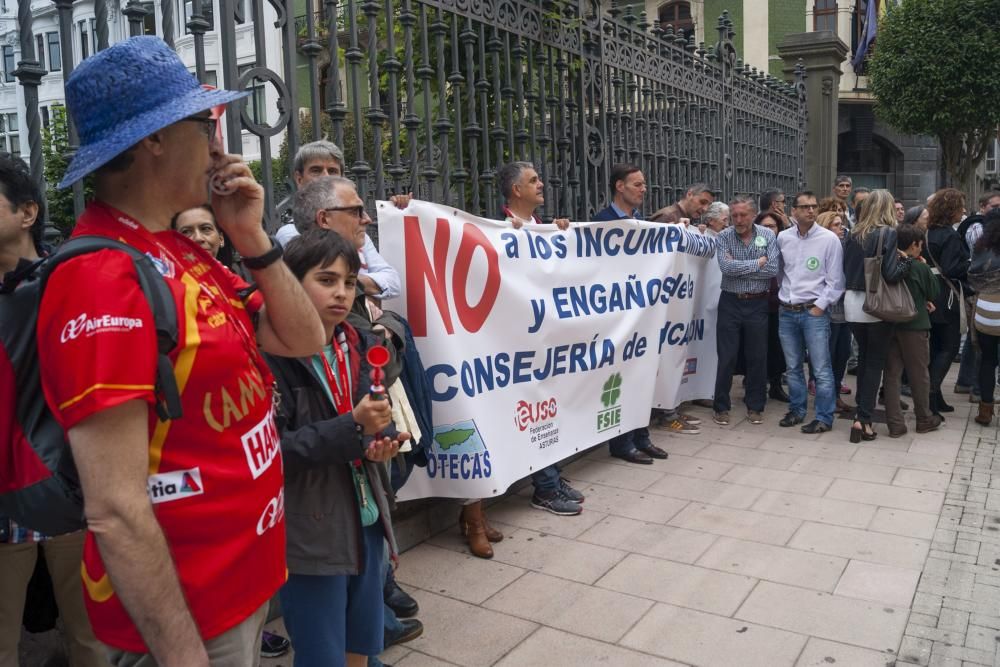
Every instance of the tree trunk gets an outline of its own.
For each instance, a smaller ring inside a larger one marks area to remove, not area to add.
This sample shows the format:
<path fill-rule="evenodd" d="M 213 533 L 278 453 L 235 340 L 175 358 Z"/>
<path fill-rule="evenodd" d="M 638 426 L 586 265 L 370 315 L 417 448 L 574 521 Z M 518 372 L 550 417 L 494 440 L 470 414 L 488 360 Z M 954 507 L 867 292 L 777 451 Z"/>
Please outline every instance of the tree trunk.
<path fill-rule="evenodd" d="M 977 167 L 985 155 L 988 147 L 993 138 L 992 131 L 977 131 L 970 134 L 947 134 L 938 136 L 942 151 L 942 162 L 948 178 L 948 186 L 967 191 Z"/>

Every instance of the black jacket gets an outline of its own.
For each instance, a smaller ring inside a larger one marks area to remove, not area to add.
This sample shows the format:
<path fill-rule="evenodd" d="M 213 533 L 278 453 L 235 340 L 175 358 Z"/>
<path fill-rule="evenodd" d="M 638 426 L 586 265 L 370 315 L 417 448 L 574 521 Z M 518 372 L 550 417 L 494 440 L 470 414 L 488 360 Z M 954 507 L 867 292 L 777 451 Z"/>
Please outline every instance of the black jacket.
<path fill-rule="evenodd" d="M 865 291 L 864 258 L 874 258 L 877 254 L 881 229 L 886 229 L 881 236 L 883 240 L 883 249 L 882 276 L 887 283 L 896 283 L 905 278 L 909 270 L 909 262 L 902 262 L 897 251 L 897 235 L 894 228 L 880 228 L 868 233 L 863 242 L 854 233 L 849 233 L 844 248 L 844 269 L 846 290 Z"/>
<path fill-rule="evenodd" d="M 958 321 L 960 314 L 960 299 L 952 292 L 951 285 L 957 289 L 966 281 L 970 255 L 965 243 L 951 226 L 928 228 L 923 255 L 928 265 L 937 276 L 940 283 L 940 292 L 934 303 L 936 310 L 930 316 L 932 324 Z"/>
<path fill-rule="evenodd" d="M 365 559 L 360 514 L 349 463 L 362 459 L 379 510 L 381 522 L 393 554 L 397 552 L 391 522 L 392 491 L 386 467 L 364 459 L 364 450 L 371 438 L 359 438 L 351 413 L 338 416 L 326 394 L 309 358 L 288 358 L 264 355 L 276 379 L 279 402 L 277 420 L 284 462 L 287 541 L 287 567 L 291 574 L 320 575 L 358 574 Z M 379 341 L 373 336 L 359 335 L 349 328 L 348 335 L 354 404 L 358 403 L 369 388 L 370 367 L 364 357 L 369 345 Z M 390 427 L 384 434 L 392 438 L 396 431 Z M 396 352 L 389 346 L 392 357 Z"/>

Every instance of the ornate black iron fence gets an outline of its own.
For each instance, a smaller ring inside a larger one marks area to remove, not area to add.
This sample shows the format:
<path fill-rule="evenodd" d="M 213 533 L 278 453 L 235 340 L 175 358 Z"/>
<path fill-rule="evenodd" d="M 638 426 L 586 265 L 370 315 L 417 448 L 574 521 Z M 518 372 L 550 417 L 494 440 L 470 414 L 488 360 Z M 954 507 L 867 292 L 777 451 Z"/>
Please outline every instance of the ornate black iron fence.
<path fill-rule="evenodd" d="M 609 166 L 622 160 L 637 163 L 648 177 L 650 210 L 678 198 L 690 182 L 706 181 L 723 196 L 758 193 L 769 186 L 794 191 L 803 181 L 805 102 L 801 68 L 793 85 L 743 66 L 736 57 L 731 21 L 724 14 L 717 23 L 717 45 L 708 49 L 632 14 L 631 9 L 602 11 L 599 0 L 316 0 L 302 17 L 292 15 L 292 0 L 267 0 L 278 16 L 274 26 L 253 22 L 255 67 L 238 72 L 236 27 L 264 14 L 264 0 L 218 0 L 214 20 L 221 47 L 221 86 L 237 89 L 268 81 L 276 89 L 277 108 L 266 110 L 266 120 L 250 113 L 245 103 L 238 114 L 228 113 L 226 136 L 230 150 L 241 150 L 243 131 L 259 137 L 261 170 L 272 212 L 287 207 L 291 161 L 273 159 L 270 138 L 286 132 L 286 156 L 296 153 L 304 129 L 311 138 L 324 135 L 346 149 L 347 167 L 367 201 L 401 191 L 484 215 L 496 214 L 500 205 L 495 176 L 498 166 L 513 159 L 533 161 L 546 184 L 545 219 L 559 215 L 584 220 L 606 203 Z M 15 74 L 23 90 L 32 173 L 42 174 L 37 87 L 43 73 L 34 56 L 30 2 L 18 2 L 21 60 Z M 205 18 L 209 0 L 193 0 L 186 26 L 193 35 L 196 73 L 205 82 L 205 34 L 213 27 Z M 72 69 L 73 0 L 57 0 L 67 77 Z M 98 49 L 108 45 L 108 0 L 84 0 L 95 3 Z M 142 32 L 147 9 L 135 0 L 124 7 L 131 35 Z M 168 43 L 175 31 L 173 3 L 166 1 L 158 18 Z M 266 62 L 267 40 L 280 40 L 283 63 Z M 300 110 L 310 110 L 308 126 L 300 129 Z M 82 206 L 82 190 L 77 189 L 76 207 Z"/>

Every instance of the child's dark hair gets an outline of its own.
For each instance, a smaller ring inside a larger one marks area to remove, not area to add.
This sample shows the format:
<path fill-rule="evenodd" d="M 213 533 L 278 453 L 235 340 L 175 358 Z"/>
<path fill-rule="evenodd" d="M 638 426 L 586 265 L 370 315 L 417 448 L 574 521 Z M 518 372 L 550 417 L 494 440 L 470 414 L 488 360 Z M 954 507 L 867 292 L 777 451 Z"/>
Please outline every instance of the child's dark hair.
<path fill-rule="evenodd" d="M 317 266 L 323 268 L 330 266 L 339 258 L 344 258 L 351 273 L 357 274 L 362 266 L 357 248 L 335 231 L 314 227 L 288 243 L 284 250 L 284 262 L 300 282 L 308 272 Z"/>
<path fill-rule="evenodd" d="M 920 228 L 914 225 L 907 225 L 903 224 L 896 227 L 897 239 L 897 246 L 899 250 L 906 250 L 915 242 L 924 240 L 924 234 Z"/>
<path fill-rule="evenodd" d="M 45 211 L 45 203 L 40 190 L 37 185 L 32 179 L 28 166 L 22 159 L 5 152 L 0 152 L 0 191 L 9 202 L 13 212 L 26 203 L 33 202 L 37 204 L 39 209 L 36 219 L 31 229 L 32 238 L 36 246 L 40 244 L 44 227 Z"/>

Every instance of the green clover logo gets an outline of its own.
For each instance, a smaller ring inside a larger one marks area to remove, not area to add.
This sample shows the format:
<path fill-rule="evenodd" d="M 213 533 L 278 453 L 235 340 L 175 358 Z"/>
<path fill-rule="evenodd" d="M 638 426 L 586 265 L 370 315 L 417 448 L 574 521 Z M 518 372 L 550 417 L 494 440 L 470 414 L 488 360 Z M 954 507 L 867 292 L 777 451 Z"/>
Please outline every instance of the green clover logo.
<path fill-rule="evenodd" d="M 602 389 L 601 400 L 605 408 L 609 408 L 613 405 L 617 403 L 620 396 L 621 374 L 616 372 L 605 382 Z"/>
<path fill-rule="evenodd" d="M 816 257 L 808 257 L 805 263 L 806 268 L 811 271 L 814 271 L 818 269 L 820 265 L 820 260 Z"/>

